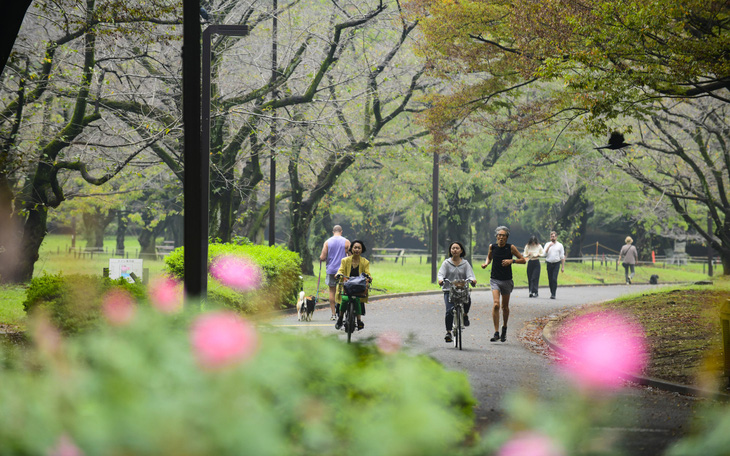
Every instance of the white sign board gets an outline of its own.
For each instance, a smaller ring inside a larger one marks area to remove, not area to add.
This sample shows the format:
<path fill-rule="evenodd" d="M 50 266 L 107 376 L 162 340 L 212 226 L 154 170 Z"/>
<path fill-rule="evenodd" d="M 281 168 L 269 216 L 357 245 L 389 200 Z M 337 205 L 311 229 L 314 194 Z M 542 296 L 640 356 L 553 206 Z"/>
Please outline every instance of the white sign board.
<path fill-rule="evenodd" d="M 133 273 L 141 280 L 143 276 L 143 259 L 109 259 L 109 277 L 114 280 L 121 278 L 125 278 L 128 282 L 134 282 L 130 274 Z"/>

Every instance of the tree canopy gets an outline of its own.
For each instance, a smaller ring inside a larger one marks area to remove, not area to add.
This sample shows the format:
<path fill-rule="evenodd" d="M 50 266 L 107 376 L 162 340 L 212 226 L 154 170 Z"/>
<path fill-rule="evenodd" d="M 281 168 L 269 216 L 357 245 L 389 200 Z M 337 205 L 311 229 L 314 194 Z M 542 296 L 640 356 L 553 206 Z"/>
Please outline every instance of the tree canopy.
<path fill-rule="evenodd" d="M 420 50 L 438 74 L 459 81 L 458 89 L 439 100 L 444 109 L 433 116 L 443 122 L 446 113 L 450 122 L 473 111 L 499 108 L 508 96 L 528 85 L 558 82 L 557 86 L 545 85 L 543 90 L 552 94 L 548 103 L 533 104 L 529 98 L 521 100 L 525 113 L 530 113 L 531 120 L 545 120 L 561 114 L 585 115 L 593 132 L 606 132 L 606 122 L 623 115 L 642 115 L 655 99 L 667 97 L 715 97 L 727 103 L 730 84 L 730 56 L 728 52 L 730 20 L 730 5 L 723 1 L 663 0 L 648 2 L 641 0 L 519 0 L 508 2 L 489 0 L 410 0 L 406 3 L 421 21 L 424 40 Z"/>

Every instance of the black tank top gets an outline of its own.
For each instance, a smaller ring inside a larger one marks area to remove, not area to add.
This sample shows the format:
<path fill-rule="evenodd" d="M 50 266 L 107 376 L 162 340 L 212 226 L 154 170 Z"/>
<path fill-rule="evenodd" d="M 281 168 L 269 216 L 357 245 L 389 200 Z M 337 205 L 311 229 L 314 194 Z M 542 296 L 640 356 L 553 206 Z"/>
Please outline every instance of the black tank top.
<path fill-rule="evenodd" d="M 511 264 L 507 266 L 502 266 L 502 260 L 508 259 L 512 259 L 513 255 L 511 251 L 511 244 L 507 243 L 504 247 L 500 247 L 496 244 L 491 244 L 492 260 L 491 278 L 498 280 L 512 280 L 512 275 Z"/>

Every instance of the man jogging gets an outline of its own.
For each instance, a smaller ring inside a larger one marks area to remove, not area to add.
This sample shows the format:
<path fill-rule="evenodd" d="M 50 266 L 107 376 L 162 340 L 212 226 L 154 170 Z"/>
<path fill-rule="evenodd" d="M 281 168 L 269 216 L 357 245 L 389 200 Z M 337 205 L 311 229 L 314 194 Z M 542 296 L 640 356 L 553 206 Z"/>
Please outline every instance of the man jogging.
<path fill-rule="evenodd" d="M 525 264 L 526 260 L 514 245 L 507 243 L 510 231 L 506 226 L 499 226 L 496 230 L 497 244 L 490 244 L 487 260 L 482 266 L 483 270 L 493 261 L 490 284 L 493 296 L 493 309 L 492 314 L 495 332 L 490 341 L 494 342 L 498 341 L 505 342 L 506 338 L 507 325 L 510 312 L 509 307 L 510 296 L 514 286 L 512 278 L 511 264 Z M 500 316 L 499 311 L 501 306 L 503 326 L 500 333 L 499 329 Z"/>

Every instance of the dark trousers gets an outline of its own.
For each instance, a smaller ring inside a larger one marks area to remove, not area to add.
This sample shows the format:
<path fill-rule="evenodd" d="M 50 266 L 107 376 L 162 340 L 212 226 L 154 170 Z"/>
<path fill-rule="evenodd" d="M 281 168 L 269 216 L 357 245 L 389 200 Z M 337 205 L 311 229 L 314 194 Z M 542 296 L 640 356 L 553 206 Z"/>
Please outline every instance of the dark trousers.
<path fill-rule="evenodd" d="M 449 293 L 445 291 L 444 296 L 444 300 L 446 308 L 445 319 L 446 331 L 450 332 L 452 330 L 454 317 L 453 312 L 453 304 L 449 300 Z M 464 307 L 464 313 L 468 315 L 471 305 L 471 297 Z"/>
<path fill-rule="evenodd" d="M 557 288 L 557 281 L 561 263 L 560 261 L 552 263 L 546 262 L 546 267 L 548 276 L 550 292 L 551 292 L 551 296 L 555 296 Z"/>
<path fill-rule="evenodd" d="M 540 260 L 534 259 L 528 261 L 527 266 L 527 270 L 528 286 L 530 294 L 538 294 L 539 281 L 541 270 Z"/>

